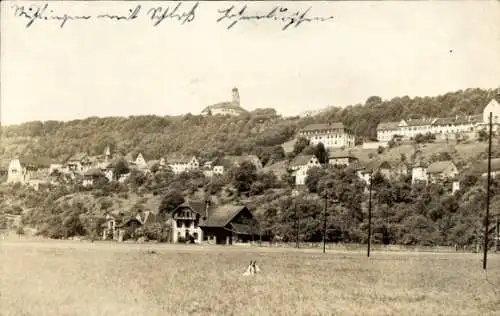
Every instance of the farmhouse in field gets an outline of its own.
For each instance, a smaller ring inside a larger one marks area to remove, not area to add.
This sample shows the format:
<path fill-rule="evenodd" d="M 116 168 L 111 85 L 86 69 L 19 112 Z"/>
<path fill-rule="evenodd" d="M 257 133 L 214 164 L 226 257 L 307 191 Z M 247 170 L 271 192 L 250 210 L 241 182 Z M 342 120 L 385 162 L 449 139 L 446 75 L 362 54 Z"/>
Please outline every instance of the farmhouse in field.
<path fill-rule="evenodd" d="M 256 240 L 260 237 L 260 229 L 258 223 L 253 217 L 253 215 L 247 207 L 243 205 L 226 204 L 212 209 L 208 214 L 208 218 L 204 219 L 200 224 L 204 236 L 203 239 L 209 243 L 220 244 L 231 244 L 239 242 L 243 242 L 244 243 Z"/>
<path fill-rule="evenodd" d="M 204 242 L 218 244 L 231 244 L 239 241 L 246 242 L 256 238 L 259 234 L 258 226 L 251 213 L 246 206 L 230 205 L 232 204 L 215 207 L 206 202 L 189 201 L 179 205 L 173 212 L 168 222 L 171 226 L 172 236 L 171 241 L 174 243 L 188 241 L 199 243 Z"/>
<path fill-rule="evenodd" d="M 183 203 L 176 208 L 171 214 L 170 221 L 172 234 L 171 241 L 174 243 L 190 240 L 200 244 L 203 240 L 203 233 L 199 225 L 203 218 L 208 218 L 209 207 L 210 207 L 208 202 L 196 202 L 192 201 Z"/>

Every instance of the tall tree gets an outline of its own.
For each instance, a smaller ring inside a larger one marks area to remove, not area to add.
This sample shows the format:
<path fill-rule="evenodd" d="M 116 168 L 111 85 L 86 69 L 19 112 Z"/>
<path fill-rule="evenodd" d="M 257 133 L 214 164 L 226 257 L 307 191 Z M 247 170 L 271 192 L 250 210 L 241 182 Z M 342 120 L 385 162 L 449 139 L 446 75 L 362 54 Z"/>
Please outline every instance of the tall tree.
<path fill-rule="evenodd" d="M 185 202 L 184 196 L 178 191 L 173 189 L 169 189 L 171 190 L 168 190 L 163 198 L 159 207 L 159 213 L 163 216 L 169 215 L 170 214 L 180 205 Z"/>
<path fill-rule="evenodd" d="M 324 164 L 328 162 L 328 153 L 323 143 L 322 144 L 321 142 L 317 144 L 315 150 L 315 154 L 321 164 Z"/>
<path fill-rule="evenodd" d="M 252 162 L 244 161 L 237 167 L 233 169 L 231 173 L 232 177 L 232 182 L 235 187 L 239 193 L 248 192 L 251 188 L 252 184 L 257 178 L 257 171 L 255 166 Z"/>

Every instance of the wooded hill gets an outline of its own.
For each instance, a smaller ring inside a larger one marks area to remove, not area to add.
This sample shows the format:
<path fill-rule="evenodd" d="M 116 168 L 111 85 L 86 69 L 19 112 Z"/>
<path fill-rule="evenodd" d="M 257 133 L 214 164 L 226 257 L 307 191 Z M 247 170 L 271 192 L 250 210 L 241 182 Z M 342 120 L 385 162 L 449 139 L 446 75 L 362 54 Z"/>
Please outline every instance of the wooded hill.
<path fill-rule="evenodd" d="M 0 154 L 3 164 L 15 155 L 46 157 L 58 160 L 78 152 L 85 151 L 92 155 L 102 154 L 106 146 L 110 145 L 113 152 L 122 154 L 142 152 L 146 159 L 155 159 L 173 152 L 198 155 L 205 159 L 224 154 L 237 155 L 243 153 L 257 154 L 262 157 L 284 142 L 293 138 L 299 129 L 309 124 L 340 121 L 352 128 L 361 140 L 375 138 L 377 125 L 382 121 L 396 121 L 404 118 L 428 116 L 446 117 L 479 113 L 494 96 L 497 90 L 467 89 L 432 97 L 396 97 L 390 100 L 384 100 L 376 96 L 369 97 L 364 104 L 351 105 L 343 108 L 333 107 L 323 114 L 306 118 L 293 117 L 285 118 L 278 115 L 274 109 L 258 109 L 240 117 L 203 117 L 198 115 L 170 116 L 161 117 L 152 115 L 124 117 L 89 118 L 64 122 L 56 121 L 37 121 L 16 125 L 2 127 L 2 139 Z"/>

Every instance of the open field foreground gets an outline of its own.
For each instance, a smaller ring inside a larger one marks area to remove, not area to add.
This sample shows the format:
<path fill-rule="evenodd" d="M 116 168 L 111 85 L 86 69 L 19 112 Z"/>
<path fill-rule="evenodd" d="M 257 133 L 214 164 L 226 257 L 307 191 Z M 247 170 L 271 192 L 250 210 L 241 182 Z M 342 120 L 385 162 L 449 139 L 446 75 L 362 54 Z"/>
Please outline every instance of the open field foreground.
<path fill-rule="evenodd" d="M 332 251 L 324 255 L 318 250 L 309 250 L 203 246 L 120 244 L 99 242 L 95 243 L 71 241 L 1 241 L 1 315 L 263 315 L 500 315 L 500 255 L 490 254 L 487 280 L 481 269 L 481 254 L 403 253 L 375 252 L 369 260 L 364 252 Z M 259 275 L 246 277 L 242 275 L 250 260 L 256 260 L 262 271 Z"/>

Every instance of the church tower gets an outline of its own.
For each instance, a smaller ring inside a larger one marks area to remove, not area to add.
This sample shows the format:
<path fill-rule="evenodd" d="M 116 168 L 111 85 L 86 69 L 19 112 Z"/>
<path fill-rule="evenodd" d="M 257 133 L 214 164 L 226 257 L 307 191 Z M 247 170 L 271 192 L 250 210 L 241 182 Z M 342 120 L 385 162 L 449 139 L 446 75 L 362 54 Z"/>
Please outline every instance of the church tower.
<path fill-rule="evenodd" d="M 110 157 L 111 159 L 111 154 L 109 145 L 108 145 L 105 150 L 104 157 L 105 155 L 105 161 L 109 161 Z"/>
<path fill-rule="evenodd" d="M 234 87 L 232 90 L 232 103 L 235 105 L 239 106 L 240 104 L 240 98 L 238 88 Z"/>

